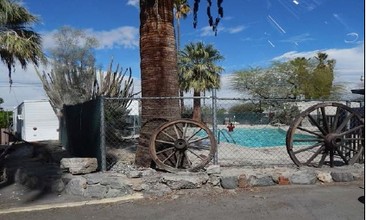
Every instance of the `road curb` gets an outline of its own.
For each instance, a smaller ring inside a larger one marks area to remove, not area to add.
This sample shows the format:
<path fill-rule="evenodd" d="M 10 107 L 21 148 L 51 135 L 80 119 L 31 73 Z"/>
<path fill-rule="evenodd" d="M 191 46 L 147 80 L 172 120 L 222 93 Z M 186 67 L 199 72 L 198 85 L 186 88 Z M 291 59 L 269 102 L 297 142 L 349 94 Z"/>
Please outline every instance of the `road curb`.
<path fill-rule="evenodd" d="M 7 214 L 23 212 L 38 211 L 46 210 L 51 209 L 63 208 L 78 207 L 88 205 L 106 204 L 110 203 L 114 203 L 118 202 L 135 200 L 144 198 L 142 193 L 135 193 L 130 195 L 119 197 L 113 198 L 109 198 L 94 200 L 83 201 L 77 202 L 55 203 L 54 204 L 38 205 L 30 206 L 14 208 L 4 209 L 0 210 L 0 215 L 3 214 Z"/>

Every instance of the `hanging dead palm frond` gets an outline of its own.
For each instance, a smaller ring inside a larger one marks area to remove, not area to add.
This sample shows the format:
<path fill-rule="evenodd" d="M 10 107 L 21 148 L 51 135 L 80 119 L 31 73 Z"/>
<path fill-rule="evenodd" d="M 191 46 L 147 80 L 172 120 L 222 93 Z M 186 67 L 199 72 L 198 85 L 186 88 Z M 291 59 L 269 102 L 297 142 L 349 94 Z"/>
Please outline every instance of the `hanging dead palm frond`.
<path fill-rule="evenodd" d="M 222 5 L 223 1 L 224 0 L 217 0 L 217 12 L 218 14 L 215 20 L 213 18 L 211 14 L 212 0 L 207 0 L 207 8 L 206 12 L 208 17 L 208 21 L 209 25 L 215 33 L 216 36 L 217 34 L 217 28 L 220 21 L 224 14 Z M 193 14 L 193 20 L 194 18 L 193 25 L 195 29 L 197 26 L 198 21 L 197 20 L 197 15 L 198 13 L 200 0 L 196 0 L 194 1 Z"/>

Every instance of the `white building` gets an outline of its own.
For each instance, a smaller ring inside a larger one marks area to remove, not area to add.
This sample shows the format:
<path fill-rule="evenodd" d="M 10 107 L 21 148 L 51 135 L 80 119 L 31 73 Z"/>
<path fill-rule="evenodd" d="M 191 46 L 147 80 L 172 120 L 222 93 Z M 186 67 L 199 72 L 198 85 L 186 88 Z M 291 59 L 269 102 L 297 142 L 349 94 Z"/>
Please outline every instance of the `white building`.
<path fill-rule="evenodd" d="M 36 141 L 55 140 L 59 140 L 59 121 L 48 100 L 26 100 L 16 107 L 13 112 L 13 131 L 17 136 L 23 140 L 30 142 Z"/>

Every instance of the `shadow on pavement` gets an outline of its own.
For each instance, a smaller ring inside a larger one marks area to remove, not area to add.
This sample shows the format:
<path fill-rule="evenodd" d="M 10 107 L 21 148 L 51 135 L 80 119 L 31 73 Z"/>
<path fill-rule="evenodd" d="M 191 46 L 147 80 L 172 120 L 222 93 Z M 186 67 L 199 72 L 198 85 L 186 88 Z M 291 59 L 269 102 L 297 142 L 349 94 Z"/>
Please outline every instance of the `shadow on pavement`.
<path fill-rule="evenodd" d="M 2 157 L 0 161 L 0 193 L 8 198 L 28 203 L 41 199 L 49 194 L 55 194 L 60 193 L 64 188 L 64 184 L 61 178 L 63 172 L 60 168 L 60 160 L 65 157 L 68 157 L 67 153 L 56 143 L 48 142 L 17 142 L 10 147 L 5 156 Z M 4 146 L 1 146 L 0 153 L 3 152 Z"/>

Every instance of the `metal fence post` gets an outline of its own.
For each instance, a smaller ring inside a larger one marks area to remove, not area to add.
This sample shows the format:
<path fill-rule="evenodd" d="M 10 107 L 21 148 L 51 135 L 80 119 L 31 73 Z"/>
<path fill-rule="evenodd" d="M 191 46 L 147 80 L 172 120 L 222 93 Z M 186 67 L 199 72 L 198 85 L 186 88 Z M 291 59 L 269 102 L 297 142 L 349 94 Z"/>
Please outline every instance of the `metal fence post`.
<path fill-rule="evenodd" d="M 107 171 L 106 154 L 105 135 L 105 124 L 104 105 L 104 97 L 100 97 L 100 135 L 100 141 L 101 159 L 101 169 L 103 172 Z"/>
<path fill-rule="evenodd" d="M 217 144 L 217 111 L 217 104 L 216 89 L 213 89 L 212 92 L 212 113 L 213 113 L 212 117 L 213 123 L 212 121 L 213 127 L 213 133 Z M 214 157 L 214 164 L 217 165 L 218 163 L 218 150 L 216 147 L 216 151 Z"/>

